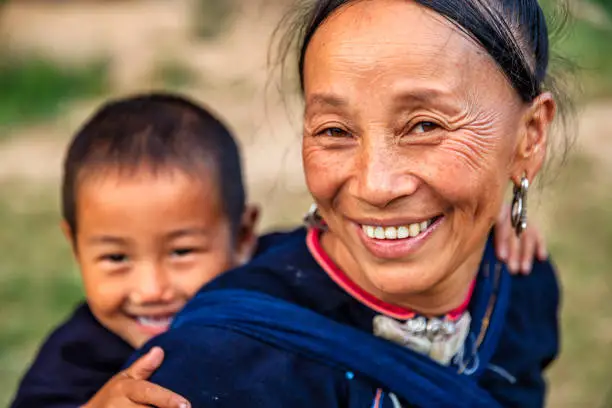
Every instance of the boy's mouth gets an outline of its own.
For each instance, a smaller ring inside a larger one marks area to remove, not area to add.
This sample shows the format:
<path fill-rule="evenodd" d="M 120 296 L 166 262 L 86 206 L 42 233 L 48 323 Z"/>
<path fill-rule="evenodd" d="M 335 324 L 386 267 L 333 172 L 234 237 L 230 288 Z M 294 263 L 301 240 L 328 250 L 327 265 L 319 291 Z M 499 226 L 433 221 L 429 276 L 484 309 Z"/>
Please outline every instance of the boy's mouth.
<path fill-rule="evenodd" d="M 137 322 L 142 326 L 153 327 L 168 327 L 172 323 L 174 316 L 170 315 L 171 316 L 140 316 L 136 317 Z"/>
<path fill-rule="evenodd" d="M 163 333 L 169 329 L 175 315 L 171 314 L 169 315 L 145 315 L 133 316 L 133 318 L 137 324 L 140 330 L 150 335 L 157 335 Z"/>

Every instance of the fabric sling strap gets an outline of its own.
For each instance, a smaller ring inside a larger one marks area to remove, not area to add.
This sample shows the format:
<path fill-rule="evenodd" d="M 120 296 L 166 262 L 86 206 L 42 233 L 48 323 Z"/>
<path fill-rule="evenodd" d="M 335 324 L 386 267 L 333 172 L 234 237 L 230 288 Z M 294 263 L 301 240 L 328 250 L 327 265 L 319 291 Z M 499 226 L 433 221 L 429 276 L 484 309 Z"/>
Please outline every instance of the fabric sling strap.
<path fill-rule="evenodd" d="M 421 355 L 357 329 L 334 321 L 305 308 L 259 292 L 233 289 L 229 290 L 214 290 L 201 293 L 176 317 L 173 328 L 184 326 L 211 327 L 233 331 L 286 351 L 291 352 L 329 366 L 363 375 L 406 401 L 419 407 L 492 408 L 501 407 L 486 391 L 479 387 L 474 378 L 458 374 L 455 369 L 442 366 Z M 506 289 L 497 294 L 503 297 L 509 297 Z M 504 319 L 491 316 L 491 322 Z"/>

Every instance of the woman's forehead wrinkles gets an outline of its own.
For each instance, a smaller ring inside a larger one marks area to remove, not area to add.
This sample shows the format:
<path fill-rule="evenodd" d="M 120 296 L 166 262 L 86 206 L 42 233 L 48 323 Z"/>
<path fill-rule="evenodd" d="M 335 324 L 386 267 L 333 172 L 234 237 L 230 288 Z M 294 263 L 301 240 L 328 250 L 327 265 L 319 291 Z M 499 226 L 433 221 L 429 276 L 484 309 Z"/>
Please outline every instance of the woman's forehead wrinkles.
<path fill-rule="evenodd" d="M 362 80 L 366 82 L 383 82 L 388 78 L 405 76 L 412 79 L 426 78 L 446 82 L 457 82 L 467 77 L 475 64 L 482 67 L 484 60 L 493 65 L 486 56 L 476 50 L 478 48 L 460 36 L 432 39 L 414 38 L 390 40 L 379 40 L 371 38 L 362 39 L 357 33 L 354 37 L 341 38 L 330 36 L 319 37 L 319 41 L 313 39 L 305 60 L 305 80 L 314 75 L 319 77 L 323 74 L 333 76 L 352 76 L 354 80 Z"/>
<path fill-rule="evenodd" d="M 494 99 L 498 101 L 510 91 L 507 79 L 492 58 L 471 38 L 446 19 L 438 15 L 419 9 L 411 14 L 406 7 L 399 8 L 393 13 L 377 14 L 365 24 L 363 18 L 356 18 L 350 14 L 361 10 L 356 6 L 345 10 L 323 24 L 313 38 L 307 50 L 304 67 L 304 79 L 306 103 L 306 115 L 316 112 L 345 111 L 348 107 L 365 106 L 363 98 L 369 98 L 374 103 L 382 103 L 397 113 L 420 108 L 433 109 L 450 117 L 465 116 L 466 110 L 474 111 L 487 105 L 487 96 L 497 95 Z M 324 101 L 321 94 L 327 94 Z"/>
<path fill-rule="evenodd" d="M 437 70 L 438 65 L 447 64 L 458 59 L 472 59 L 470 54 L 483 59 L 482 47 L 452 22 L 432 11 L 411 2 L 389 3 L 390 8 L 372 8 L 365 2 L 356 2 L 349 6 L 342 7 L 317 29 L 307 49 L 307 55 L 314 47 L 317 51 L 309 54 L 317 59 L 333 59 L 335 64 L 345 63 L 352 65 L 353 70 L 363 70 L 380 65 L 390 65 L 391 63 L 418 64 L 421 70 Z"/>

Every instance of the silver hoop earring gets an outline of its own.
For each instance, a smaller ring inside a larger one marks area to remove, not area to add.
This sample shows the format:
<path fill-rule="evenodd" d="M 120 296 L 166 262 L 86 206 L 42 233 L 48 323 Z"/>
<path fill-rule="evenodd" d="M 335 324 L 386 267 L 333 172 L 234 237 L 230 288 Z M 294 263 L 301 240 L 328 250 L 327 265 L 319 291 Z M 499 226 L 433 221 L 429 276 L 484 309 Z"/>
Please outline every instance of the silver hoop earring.
<path fill-rule="evenodd" d="M 306 215 L 304 216 L 303 221 L 307 228 L 312 228 L 316 229 L 325 230 L 326 228 L 325 222 L 319 213 L 317 204 L 313 203 L 310 208 Z"/>
<path fill-rule="evenodd" d="M 520 236 L 523 231 L 527 228 L 527 197 L 529 186 L 529 180 L 524 176 L 523 176 L 519 185 L 514 185 L 511 218 L 511 222 L 517 236 Z"/>

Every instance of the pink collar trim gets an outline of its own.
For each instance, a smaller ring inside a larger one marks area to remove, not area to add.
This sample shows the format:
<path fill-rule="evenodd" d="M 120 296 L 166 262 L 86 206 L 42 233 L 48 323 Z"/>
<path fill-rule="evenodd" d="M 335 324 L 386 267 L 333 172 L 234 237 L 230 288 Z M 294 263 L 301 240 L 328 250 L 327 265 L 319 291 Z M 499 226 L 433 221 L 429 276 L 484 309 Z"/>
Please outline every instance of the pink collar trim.
<path fill-rule="evenodd" d="M 313 228 L 308 230 L 306 239 L 307 247 L 316 261 L 334 282 L 350 295 L 357 300 L 375 311 L 400 320 L 406 320 L 415 317 L 416 312 L 406 308 L 388 303 L 378 298 L 361 288 L 354 282 L 336 265 L 323 248 L 320 241 L 321 230 Z M 446 316 L 453 320 L 460 318 L 467 309 L 471 299 L 475 285 L 475 279 L 471 285 L 467 296 L 465 300 L 460 306 L 449 313 Z"/>

